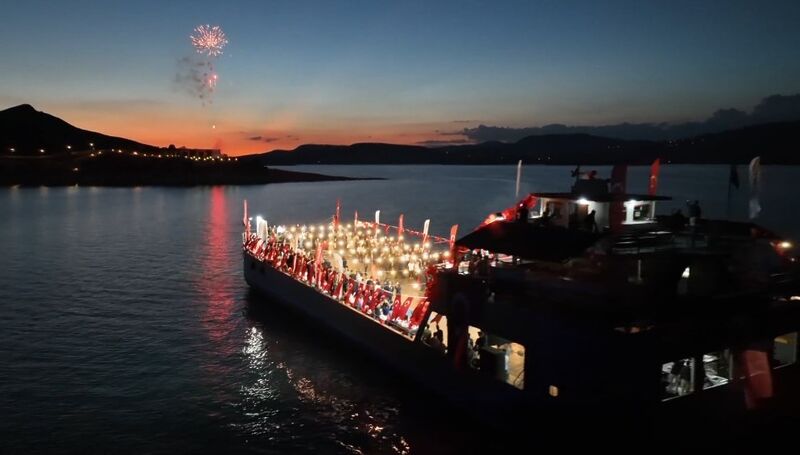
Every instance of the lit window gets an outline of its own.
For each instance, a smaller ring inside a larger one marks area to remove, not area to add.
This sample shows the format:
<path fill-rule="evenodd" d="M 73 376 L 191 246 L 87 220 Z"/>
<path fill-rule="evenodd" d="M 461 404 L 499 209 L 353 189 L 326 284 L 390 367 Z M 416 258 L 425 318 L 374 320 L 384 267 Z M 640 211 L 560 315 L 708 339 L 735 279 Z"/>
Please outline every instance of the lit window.
<path fill-rule="evenodd" d="M 714 352 L 703 355 L 704 373 L 703 389 L 708 389 L 729 383 L 732 377 L 731 364 L 731 353 L 727 350 Z"/>
<path fill-rule="evenodd" d="M 693 358 L 686 358 L 666 363 L 662 365 L 662 399 L 666 400 L 691 394 L 694 390 L 695 363 Z"/>
<path fill-rule="evenodd" d="M 774 339 L 774 343 L 773 358 L 775 367 L 777 368 L 793 364 L 797 361 L 797 346 L 798 332 L 793 332 L 779 336 Z"/>

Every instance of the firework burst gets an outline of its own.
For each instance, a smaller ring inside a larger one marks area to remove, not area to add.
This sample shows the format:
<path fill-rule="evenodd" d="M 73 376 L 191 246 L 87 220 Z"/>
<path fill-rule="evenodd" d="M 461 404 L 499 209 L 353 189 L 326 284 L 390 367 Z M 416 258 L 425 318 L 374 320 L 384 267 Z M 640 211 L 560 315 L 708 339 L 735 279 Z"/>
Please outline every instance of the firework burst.
<path fill-rule="evenodd" d="M 198 53 L 205 54 L 211 57 L 219 56 L 223 53 L 223 49 L 228 42 L 225 34 L 219 26 L 201 25 L 194 29 L 195 34 L 190 36 L 193 45 Z"/>

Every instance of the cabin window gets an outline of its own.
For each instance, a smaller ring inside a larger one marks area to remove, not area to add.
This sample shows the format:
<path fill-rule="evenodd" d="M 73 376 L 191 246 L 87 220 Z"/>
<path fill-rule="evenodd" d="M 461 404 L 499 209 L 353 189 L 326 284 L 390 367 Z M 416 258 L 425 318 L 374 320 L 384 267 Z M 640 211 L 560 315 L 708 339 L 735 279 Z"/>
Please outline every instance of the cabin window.
<path fill-rule="evenodd" d="M 688 395 L 694 392 L 695 363 L 693 358 L 686 358 L 666 363 L 662 365 L 662 400 L 667 400 Z"/>
<path fill-rule="evenodd" d="M 641 204 L 635 206 L 633 210 L 633 221 L 648 221 L 651 217 L 651 208 L 650 204 Z"/>
<path fill-rule="evenodd" d="M 541 218 L 543 223 L 555 226 L 567 226 L 567 222 L 568 216 L 566 203 L 562 201 L 548 201 L 545 206 L 545 208 Z"/>
<path fill-rule="evenodd" d="M 773 359 L 775 368 L 778 368 L 796 363 L 797 359 L 797 348 L 798 332 L 793 332 L 779 336 L 774 339 Z"/>
<path fill-rule="evenodd" d="M 485 374 L 490 375 L 519 389 L 524 389 L 525 349 L 524 345 L 489 334 L 471 325 L 468 330 L 470 335 L 468 346 L 469 363 L 471 367 Z"/>
<path fill-rule="evenodd" d="M 729 383 L 732 377 L 732 361 L 730 350 L 724 350 L 708 353 L 703 355 L 704 371 L 703 389 L 708 389 Z"/>
<path fill-rule="evenodd" d="M 421 340 L 425 345 L 430 347 L 444 355 L 447 351 L 447 319 L 445 315 L 439 314 L 435 311 L 431 311 L 429 322 L 425 327 Z"/>

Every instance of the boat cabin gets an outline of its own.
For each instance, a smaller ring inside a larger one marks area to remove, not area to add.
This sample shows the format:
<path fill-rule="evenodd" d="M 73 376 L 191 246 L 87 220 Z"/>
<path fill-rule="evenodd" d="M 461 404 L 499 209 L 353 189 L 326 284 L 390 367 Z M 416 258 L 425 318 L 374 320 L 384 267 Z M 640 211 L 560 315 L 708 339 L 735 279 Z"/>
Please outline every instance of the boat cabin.
<path fill-rule="evenodd" d="M 536 221 L 552 226 L 571 228 L 582 228 L 599 232 L 603 232 L 611 228 L 614 213 L 618 214 L 622 225 L 631 225 L 655 223 L 655 201 L 671 199 L 667 197 L 609 191 L 609 181 L 602 179 L 580 179 L 575 182 L 570 193 L 532 193 L 531 195 L 539 200 L 538 209 L 532 212 L 530 218 Z"/>

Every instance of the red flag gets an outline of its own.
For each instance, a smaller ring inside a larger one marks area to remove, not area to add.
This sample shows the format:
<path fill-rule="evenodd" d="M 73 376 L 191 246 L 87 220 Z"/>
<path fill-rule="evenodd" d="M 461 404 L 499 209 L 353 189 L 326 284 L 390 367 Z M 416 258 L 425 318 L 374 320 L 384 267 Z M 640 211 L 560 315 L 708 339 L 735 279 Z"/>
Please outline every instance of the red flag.
<path fill-rule="evenodd" d="M 402 298 L 400 294 L 397 294 L 394 299 L 391 312 L 388 318 L 389 321 L 392 321 L 400 315 L 402 308 Z"/>
<path fill-rule="evenodd" d="M 773 393 L 772 372 L 770 367 L 769 356 L 766 351 L 755 349 L 749 349 L 738 353 L 737 361 L 745 377 L 745 399 L 748 410 L 760 406 L 762 400 L 772 397 Z"/>
<path fill-rule="evenodd" d="M 409 326 L 419 325 L 423 318 L 428 306 L 428 302 L 426 298 L 422 297 L 419 302 L 415 308 L 409 321 Z"/>
<path fill-rule="evenodd" d="M 413 297 L 407 297 L 403 303 L 400 306 L 396 315 L 395 316 L 396 318 L 405 319 L 407 318 L 407 314 L 409 309 L 413 302 Z"/>
<path fill-rule="evenodd" d="M 364 302 L 362 308 L 362 310 L 366 312 L 368 309 L 372 308 L 374 299 L 375 299 L 375 292 L 370 292 L 367 290 L 364 294 Z"/>
<path fill-rule="evenodd" d="M 624 202 L 620 197 L 626 193 L 626 183 L 627 165 L 615 165 L 612 170 L 610 192 L 616 196 L 610 207 L 610 223 L 611 231 L 615 233 L 619 233 L 625 220 L 625 213 Z"/>
<path fill-rule="evenodd" d="M 401 213 L 399 217 L 398 228 L 398 236 L 402 236 L 403 234 L 404 229 L 403 222 L 404 215 L 402 214 Z"/>
<path fill-rule="evenodd" d="M 372 309 L 374 310 L 378 305 L 382 304 L 386 296 L 386 291 L 380 288 L 377 288 L 373 296 Z"/>
<path fill-rule="evenodd" d="M 359 310 L 363 310 L 364 306 L 365 298 L 365 291 L 363 287 L 359 287 L 356 293 L 355 298 L 355 305 Z"/>
<path fill-rule="evenodd" d="M 322 258 L 322 242 L 319 242 L 317 246 L 315 257 L 315 265 L 319 266 L 321 264 Z"/>
<path fill-rule="evenodd" d="M 516 204 L 502 211 L 502 220 L 512 220 L 516 219 L 516 215 L 518 210 L 523 207 L 530 211 L 538 202 L 538 198 L 535 196 L 530 194 Z M 493 213 L 488 216 L 481 224 L 480 226 L 484 226 L 500 219 Z"/>
<path fill-rule="evenodd" d="M 455 243 L 457 234 L 458 226 L 457 224 L 452 226 L 450 231 L 449 246 L 451 254 L 451 257 L 455 258 Z"/>
<path fill-rule="evenodd" d="M 656 159 L 651 165 L 651 169 L 649 181 L 648 194 L 651 196 L 655 196 L 657 191 L 658 182 L 660 167 L 660 159 Z"/>

